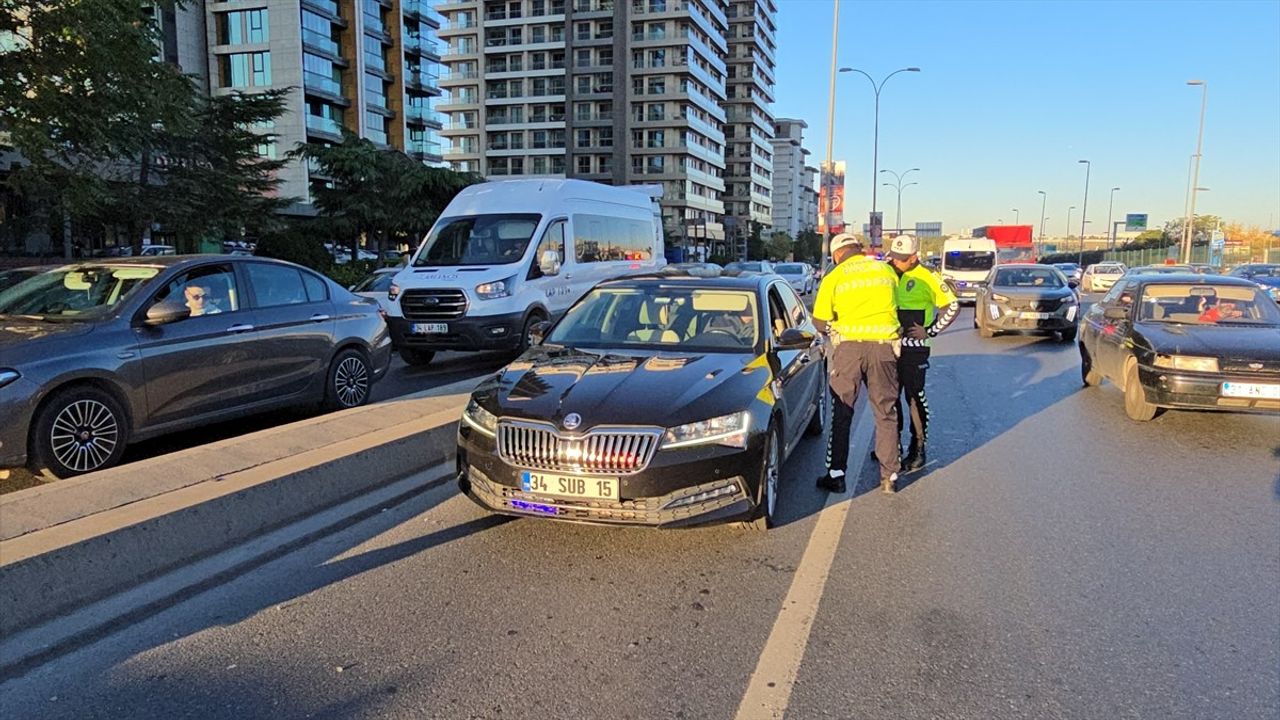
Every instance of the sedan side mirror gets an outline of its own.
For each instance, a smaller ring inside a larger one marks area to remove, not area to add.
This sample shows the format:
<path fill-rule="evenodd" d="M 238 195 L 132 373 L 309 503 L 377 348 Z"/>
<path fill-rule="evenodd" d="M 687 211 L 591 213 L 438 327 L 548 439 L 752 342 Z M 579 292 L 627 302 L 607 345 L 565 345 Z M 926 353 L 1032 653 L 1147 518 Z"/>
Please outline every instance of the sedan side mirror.
<path fill-rule="evenodd" d="M 191 314 L 190 308 L 183 304 L 172 302 L 161 302 L 153 305 L 146 311 L 144 323 L 149 326 L 158 326 L 168 324 L 189 318 Z"/>
<path fill-rule="evenodd" d="M 1109 320 L 1118 321 L 1128 320 L 1129 316 L 1128 310 L 1122 307 L 1109 307 L 1104 310 L 1104 317 Z"/>
<path fill-rule="evenodd" d="M 531 345 L 538 345 L 543 342 L 547 333 L 553 324 L 548 321 L 541 321 L 532 325 L 529 330 Z"/>
<path fill-rule="evenodd" d="M 559 274 L 561 267 L 559 256 L 557 252 L 553 250 L 549 250 L 543 253 L 539 263 L 539 268 L 544 276 L 554 276 Z"/>
<path fill-rule="evenodd" d="M 1068 284 L 1067 282 L 1069 288 L 1074 289 L 1078 288 L 1080 284 L 1078 280 L 1072 279 L 1068 279 Z"/>
<path fill-rule="evenodd" d="M 792 327 L 783 331 L 775 344 L 778 350 L 802 350 L 807 349 L 812 346 L 816 338 L 814 333 L 798 328 Z"/>

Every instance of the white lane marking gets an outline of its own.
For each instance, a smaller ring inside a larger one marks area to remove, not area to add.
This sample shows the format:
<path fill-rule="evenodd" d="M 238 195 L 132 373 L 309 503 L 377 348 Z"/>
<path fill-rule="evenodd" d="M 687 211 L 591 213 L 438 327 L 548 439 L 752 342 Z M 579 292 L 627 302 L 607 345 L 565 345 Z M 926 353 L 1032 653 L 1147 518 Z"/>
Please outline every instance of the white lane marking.
<path fill-rule="evenodd" d="M 842 533 L 851 503 L 848 495 L 829 494 L 795 573 L 790 587 L 735 715 L 736 720 L 776 720 L 784 717 Z M 851 491 L 856 489 L 869 448 L 873 427 L 870 409 L 863 404 L 852 437 L 850 459 L 846 480 Z"/>

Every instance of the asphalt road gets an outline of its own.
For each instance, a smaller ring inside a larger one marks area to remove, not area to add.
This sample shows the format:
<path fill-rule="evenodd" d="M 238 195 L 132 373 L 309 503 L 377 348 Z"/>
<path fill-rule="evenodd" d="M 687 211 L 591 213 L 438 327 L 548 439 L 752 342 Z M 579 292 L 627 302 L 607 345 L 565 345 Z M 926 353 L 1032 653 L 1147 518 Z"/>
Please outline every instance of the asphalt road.
<path fill-rule="evenodd" d="M 387 375 L 375 385 L 369 402 L 377 402 L 483 375 L 499 368 L 512 359 L 512 353 L 477 353 L 445 352 L 438 355 L 436 360 L 424 367 L 409 367 L 395 354 Z M 158 438 L 130 446 L 125 452 L 121 465 L 265 429 L 317 415 L 318 408 L 299 408 L 273 412 L 211 425 Z M 24 469 L 12 470 L 8 479 L 0 479 L 0 494 L 38 485 L 42 481 Z"/>
<path fill-rule="evenodd" d="M 1115 387 L 1081 388 L 1075 347 L 1037 338 L 978 339 L 965 313 L 936 349 L 928 387 L 935 416 L 929 465 L 892 498 L 877 493 L 868 463 L 854 492 L 832 501 L 812 487 L 824 457 L 821 440 L 806 440 L 783 467 L 782 526 L 763 534 L 722 526 L 670 533 L 488 517 L 447 485 L 392 508 L 0 686 L 0 716 L 29 718 L 759 718 L 1275 718 L 1280 707 L 1280 418 L 1170 412 L 1145 425 L 1128 421 Z M 855 458 L 866 455 L 864 428 L 855 433 Z"/>

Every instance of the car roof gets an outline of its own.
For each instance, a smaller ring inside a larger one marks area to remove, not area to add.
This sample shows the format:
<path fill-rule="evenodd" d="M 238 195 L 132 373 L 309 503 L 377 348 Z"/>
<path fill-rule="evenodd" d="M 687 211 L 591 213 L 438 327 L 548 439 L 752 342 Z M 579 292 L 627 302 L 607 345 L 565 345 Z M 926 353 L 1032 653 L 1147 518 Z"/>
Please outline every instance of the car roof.
<path fill-rule="evenodd" d="M 1256 284 L 1246 279 L 1223 275 L 1192 273 L 1183 272 L 1145 275 L 1139 275 L 1134 278 L 1143 284 L 1216 284 L 1247 287 L 1256 287 Z"/>
<path fill-rule="evenodd" d="M 647 273 L 640 275 L 634 275 L 603 282 L 597 287 L 648 287 L 665 285 L 687 287 L 696 287 L 702 289 L 758 289 L 774 281 L 780 281 L 777 276 L 757 273 L 746 273 L 705 277 L 682 273 Z"/>

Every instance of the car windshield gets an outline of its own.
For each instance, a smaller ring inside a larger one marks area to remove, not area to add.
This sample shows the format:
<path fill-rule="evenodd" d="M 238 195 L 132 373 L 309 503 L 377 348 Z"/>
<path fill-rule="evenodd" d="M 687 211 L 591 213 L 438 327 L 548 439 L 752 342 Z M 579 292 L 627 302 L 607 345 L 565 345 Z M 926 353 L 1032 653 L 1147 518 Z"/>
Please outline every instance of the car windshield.
<path fill-rule="evenodd" d="M 1199 284 L 1159 284 L 1146 284 L 1141 293 L 1139 320 L 1144 321 L 1198 325 L 1280 325 L 1280 306 L 1256 288 L 1231 285 Z"/>
<path fill-rule="evenodd" d="M 945 265 L 947 269 L 958 271 L 984 271 L 989 270 L 994 266 L 995 254 L 988 251 L 951 251 L 946 254 Z"/>
<path fill-rule="evenodd" d="M 997 270 L 993 285 L 1006 287 L 1045 288 L 1060 288 L 1064 287 L 1060 274 L 1056 271 L 1049 268 L 1020 267 L 1016 268 L 1004 268 Z"/>
<path fill-rule="evenodd" d="M 786 263 L 776 266 L 775 272 L 782 275 L 802 275 L 806 273 L 805 265 L 797 263 Z"/>
<path fill-rule="evenodd" d="M 541 217 L 537 214 L 488 214 L 483 215 L 449 218 L 442 218 L 433 229 L 413 263 L 415 267 L 446 266 L 501 265 L 515 263 L 523 257 Z"/>
<path fill-rule="evenodd" d="M 0 290 L 4 290 L 14 286 L 27 279 L 39 274 L 40 271 L 27 269 L 16 269 L 18 270 L 0 271 Z"/>
<path fill-rule="evenodd" d="M 160 268 L 134 265 L 79 265 L 63 267 L 40 274 L 0 293 L 0 315 L 18 315 L 33 316 L 51 320 L 64 319 L 91 319 L 105 315 L 114 307 L 135 293 L 160 272 Z"/>
<path fill-rule="evenodd" d="M 725 266 L 725 270 L 731 271 L 750 272 L 756 272 L 758 273 L 763 271 L 763 264 L 760 262 L 733 262 Z"/>
<path fill-rule="evenodd" d="M 578 348 L 638 348 L 667 350 L 681 352 L 750 352 L 756 345 L 759 333 L 756 296 L 752 292 L 682 287 L 655 287 L 609 287 L 595 289 L 574 306 L 547 336 L 547 343 Z"/>

